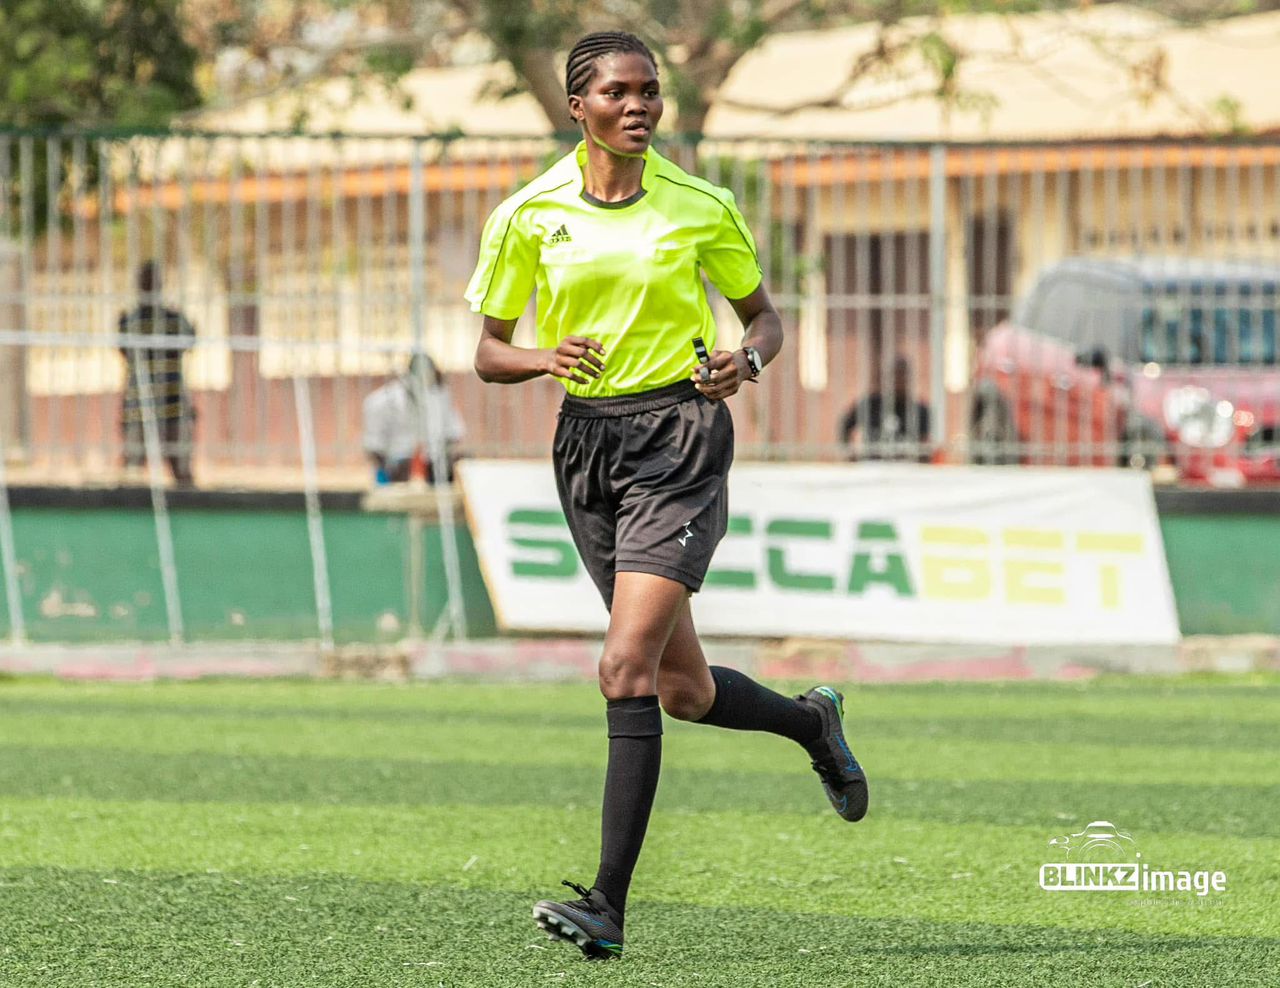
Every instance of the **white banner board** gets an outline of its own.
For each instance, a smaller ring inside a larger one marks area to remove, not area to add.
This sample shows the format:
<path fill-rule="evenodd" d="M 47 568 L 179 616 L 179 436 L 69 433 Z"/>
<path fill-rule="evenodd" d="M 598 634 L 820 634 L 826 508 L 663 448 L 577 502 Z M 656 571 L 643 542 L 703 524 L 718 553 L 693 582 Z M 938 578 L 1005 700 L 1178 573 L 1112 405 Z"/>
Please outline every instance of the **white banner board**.
<path fill-rule="evenodd" d="M 956 467 L 909 464 L 738 464 L 730 475 L 730 530 L 720 545 L 693 611 L 701 632 L 754 637 L 806 636 L 930 642 L 1014 644 L 1169 644 L 1179 638 L 1176 613 L 1149 477 L 1140 471 L 1011 467 Z M 558 502 L 550 462 L 465 460 L 459 470 L 480 563 L 501 625 L 512 630 L 604 632 L 608 616 L 572 542 Z"/>

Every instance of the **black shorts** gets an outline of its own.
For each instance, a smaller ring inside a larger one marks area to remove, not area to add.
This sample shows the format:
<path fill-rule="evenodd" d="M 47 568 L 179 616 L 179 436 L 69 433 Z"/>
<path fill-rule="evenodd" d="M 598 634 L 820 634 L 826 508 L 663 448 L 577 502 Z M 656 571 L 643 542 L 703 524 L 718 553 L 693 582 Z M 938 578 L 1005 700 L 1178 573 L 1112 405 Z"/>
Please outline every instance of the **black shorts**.
<path fill-rule="evenodd" d="M 728 527 L 727 476 L 732 462 L 734 440 L 731 414 L 724 402 L 709 402 L 686 380 L 657 390 L 612 398 L 586 399 L 566 395 L 560 413 L 553 446 L 553 460 L 559 497 L 576 546 L 607 607 L 611 608 L 616 571 L 649 572 L 675 580 L 695 591 L 701 587 L 715 549 Z"/>

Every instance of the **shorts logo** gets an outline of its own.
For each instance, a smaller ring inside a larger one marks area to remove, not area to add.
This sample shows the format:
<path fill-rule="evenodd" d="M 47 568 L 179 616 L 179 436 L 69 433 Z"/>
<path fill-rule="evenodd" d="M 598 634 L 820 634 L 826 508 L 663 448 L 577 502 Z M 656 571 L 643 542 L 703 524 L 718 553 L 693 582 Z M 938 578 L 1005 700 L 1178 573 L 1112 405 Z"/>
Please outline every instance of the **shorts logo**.
<path fill-rule="evenodd" d="M 684 523 L 685 532 L 681 535 L 677 535 L 677 540 L 681 545 L 682 547 L 686 546 L 688 540 L 693 537 L 693 534 L 690 527 L 691 523 L 689 522 Z"/>
<path fill-rule="evenodd" d="M 554 231 L 548 239 L 548 243 L 553 245 L 563 243 L 567 243 L 573 241 L 568 231 L 565 224 L 561 224 L 558 229 Z"/>

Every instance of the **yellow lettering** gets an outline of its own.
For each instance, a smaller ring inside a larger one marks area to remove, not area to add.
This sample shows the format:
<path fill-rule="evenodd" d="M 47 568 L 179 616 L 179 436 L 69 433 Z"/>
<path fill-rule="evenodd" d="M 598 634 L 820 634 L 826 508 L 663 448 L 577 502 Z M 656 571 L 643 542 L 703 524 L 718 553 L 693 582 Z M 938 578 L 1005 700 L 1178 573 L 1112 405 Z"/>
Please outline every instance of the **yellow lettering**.
<path fill-rule="evenodd" d="M 1143 536 L 1137 533 L 1079 533 L 1077 537 L 1077 547 L 1082 552 L 1095 552 L 1139 554 L 1143 551 Z"/>
<path fill-rule="evenodd" d="M 1099 553 L 1132 555 L 1141 553 L 1145 544 L 1141 533 L 1110 533 L 1084 532 L 1077 535 L 1077 549 L 1084 553 Z M 1119 564 L 1114 562 L 1102 562 L 1099 568 L 1101 606 L 1112 611 L 1121 607 L 1121 573 Z"/>
<path fill-rule="evenodd" d="M 923 559 L 923 584 L 926 597 L 944 600 L 963 601 L 983 599 L 991 595 L 992 586 L 990 570 L 986 560 L 926 555 Z"/>
<path fill-rule="evenodd" d="M 1064 549 L 1064 535 L 1060 531 L 1036 529 L 1006 529 L 1003 534 L 1005 544 L 1010 548 L 1060 551 Z"/>
<path fill-rule="evenodd" d="M 923 544 L 940 544 L 964 546 L 985 546 L 989 544 L 990 540 L 986 532 L 978 528 L 955 526 L 945 526 L 927 525 L 922 527 L 921 533 Z"/>
<path fill-rule="evenodd" d="M 1101 597 L 1102 606 L 1106 609 L 1119 609 L 1121 600 L 1121 583 L 1119 566 L 1113 563 L 1107 563 L 1102 565 L 1100 569 Z"/>
<path fill-rule="evenodd" d="M 1006 598 L 1012 604 L 1065 605 L 1065 589 L 1057 582 L 1064 574 L 1063 563 L 1034 560 L 1011 560 L 1005 560 L 1004 567 Z"/>

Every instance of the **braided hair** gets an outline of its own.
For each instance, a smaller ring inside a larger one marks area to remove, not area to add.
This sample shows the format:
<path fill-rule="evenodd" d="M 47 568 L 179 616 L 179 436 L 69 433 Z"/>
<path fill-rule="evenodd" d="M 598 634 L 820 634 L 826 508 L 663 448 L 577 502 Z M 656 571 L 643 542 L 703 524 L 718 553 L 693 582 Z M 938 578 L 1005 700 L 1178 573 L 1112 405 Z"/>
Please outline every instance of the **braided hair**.
<path fill-rule="evenodd" d="M 618 31 L 588 33 L 575 44 L 568 57 L 566 68 L 566 91 L 568 95 L 581 95 L 594 75 L 596 60 L 605 55 L 619 53 L 631 53 L 643 55 L 656 67 L 657 62 L 652 52 L 639 37 L 631 33 Z"/>

